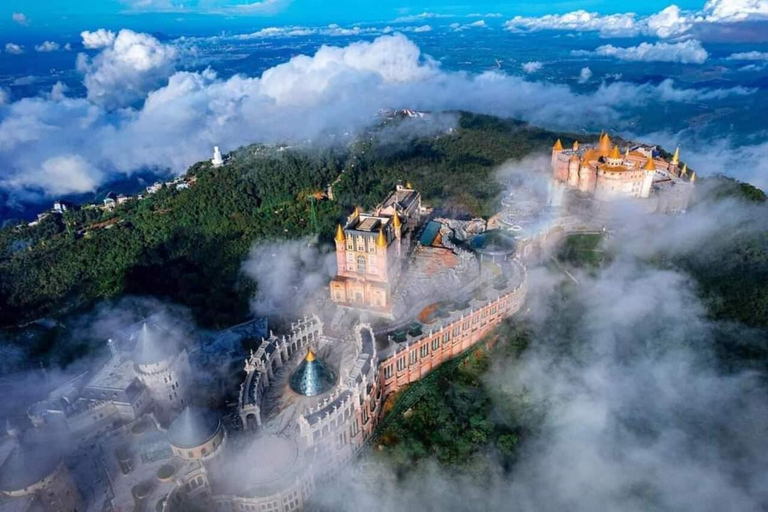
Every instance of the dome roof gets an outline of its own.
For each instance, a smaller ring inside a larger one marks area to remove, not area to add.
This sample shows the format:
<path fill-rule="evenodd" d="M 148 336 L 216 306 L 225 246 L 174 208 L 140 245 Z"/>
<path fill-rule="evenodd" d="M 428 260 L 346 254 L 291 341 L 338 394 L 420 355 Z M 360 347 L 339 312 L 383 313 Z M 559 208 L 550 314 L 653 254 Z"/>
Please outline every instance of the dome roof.
<path fill-rule="evenodd" d="M 470 241 L 470 247 L 476 252 L 480 254 L 492 256 L 505 256 L 514 253 L 516 245 L 514 238 L 503 230 L 497 229 L 492 229 L 474 236 Z"/>
<path fill-rule="evenodd" d="M 163 361 L 169 357 L 178 353 L 178 345 L 174 336 L 170 332 L 154 323 L 148 322 L 143 322 L 141 329 L 136 334 L 137 338 L 133 358 L 135 362 L 141 365 L 155 364 Z"/>
<path fill-rule="evenodd" d="M 296 392 L 305 396 L 315 396 L 324 393 L 334 387 L 338 377 L 335 371 L 317 358 L 312 350 L 309 350 L 305 358 L 290 378 L 290 387 Z"/>
<path fill-rule="evenodd" d="M 183 449 L 195 448 L 203 445 L 212 439 L 219 431 L 222 427 L 219 415 L 215 412 L 207 409 L 188 406 L 183 411 L 172 423 L 168 431 L 168 440 L 173 446 Z"/>
<path fill-rule="evenodd" d="M 50 444 L 38 443 L 22 443 L 16 446 L 0 468 L 0 491 L 18 491 L 31 486 L 53 473 L 63 459 L 60 451 L 56 447 L 55 442 Z"/>

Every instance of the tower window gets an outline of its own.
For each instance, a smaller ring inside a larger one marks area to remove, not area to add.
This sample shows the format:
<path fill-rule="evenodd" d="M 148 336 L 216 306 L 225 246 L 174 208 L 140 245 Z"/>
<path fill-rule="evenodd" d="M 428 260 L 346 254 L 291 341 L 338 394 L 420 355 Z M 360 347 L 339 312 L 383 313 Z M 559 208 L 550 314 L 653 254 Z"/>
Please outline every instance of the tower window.
<path fill-rule="evenodd" d="M 357 272 L 361 274 L 365 274 L 366 270 L 366 260 L 365 256 L 360 255 L 362 256 L 358 256 L 357 261 Z"/>

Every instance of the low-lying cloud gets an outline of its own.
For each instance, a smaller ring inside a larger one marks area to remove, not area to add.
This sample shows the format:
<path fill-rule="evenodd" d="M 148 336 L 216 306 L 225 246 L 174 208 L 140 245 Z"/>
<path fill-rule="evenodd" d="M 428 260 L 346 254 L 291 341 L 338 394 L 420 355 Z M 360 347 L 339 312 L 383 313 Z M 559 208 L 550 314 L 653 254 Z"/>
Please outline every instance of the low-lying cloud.
<path fill-rule="evenodd" d="M 30 200 L 60 194 L 68 187 L 74 190 L 141 169 L 169 169 L 179 174 L 193 163 L 208 157 L 215 144 L 227 151 L 247 143 L 300 142 L 331 133 L 353 133 L 374 123 L 381 108 L 429 110 L 464 110 L 518 118 L 557 129 L 583 129 L 587 119 L 591 129 L 630 123 L 628 108 L 668 102 L 694 103 L 755 92 L 745 88 L 715 89 L 683 89 L 670 80 L 657 84 L 603 83 L 594 93 L 577 93 L 565 85 L 529 80 L 495 71 L 475 75 L 444 71 L 436 60 L 422 54 L 418 46 L 402 34 L 380 37 L 371 42 L 356 42 L 344 47 L 322 46 L 313 56 L 301 55 L 265 71 L 259 78 L 238 75 L 223 80 L 211 69 L 199 72 L 176 71 L 179 50 L 144 33 L 97 31 L 82 34 L 85 47 L 100 49 L 97 54 L 78 58 L 88 97 L 70 97 L 65 87 L 57 85 L 47 95 L 22 99 L 0 106 L 0 155 L 5 166 L 0 186 L 22 199 Z M 51 162 L 69 164 L 54 172 Z M 60 184 L 71 176 L 71 185 Z"/>
<path fill-rule="evenodd" d="M 612 57 L 620 60 L 636 62 L 676 62 L 688 64 L 700 64 L 706 61 L 709 55 L 698 40 L 688 40 L 683 42 L 673 43 L 666 43 L 662 42 L 652 43 L 643 42 L 636 46 L 626 47 L 618 47 L 609 44 L 598 47 L 594 52 L 582 51 L 574 51 L 574 55 L 596 55 L 606 57 Z"/>

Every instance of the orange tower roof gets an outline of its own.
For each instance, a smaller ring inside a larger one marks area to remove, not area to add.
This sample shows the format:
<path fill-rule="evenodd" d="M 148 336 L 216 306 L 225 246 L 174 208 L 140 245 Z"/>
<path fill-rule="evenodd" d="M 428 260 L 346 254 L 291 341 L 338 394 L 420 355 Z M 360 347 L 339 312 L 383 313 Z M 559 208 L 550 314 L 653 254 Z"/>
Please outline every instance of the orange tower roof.
<path fill-rule="evenodd" d="M 643 170 L 650 171 L 655 171 L 656 169 L 655 164 L 652 157 L 651 157 L 649 158 L 648 158 L 643 168 Z"/>
<path fill-rule="evenodd" d="M 609 156 L 609 158 L 614 159 L 620 159 L 621 155 L 619 150 L 618 145 L 614 145 Z"/>
<path fill-rule="evenodd" d="M 396 212 L 393 217 L 393 225 L 396 229 L 400 229 L 401 227 L 401 222 L 398 214 Z"/>
<path fill-rule="evenodd" d="M 376 243 L 377 246 L 381 247 L 385 247 L 387 246 L 387 242 L 386 237 L 384 234 L 383 229 L 380 229 L 379 232 Z"/>
<path fill-rule="evenodd" d="M 313 349 L 308 349 L 307 355 L 306 355 L 305 359 L 308 363 L 309 362 L 315 361 L 316 357 L 315 353 L 311 350 Z"/>
<path fill-rule="evenodd" d="M 341 225 L 342 224 L 338 224 L 337 227 L 335 235 L 335 240 L 339 242 L 344 242 L 346 239 L 345 234 Z"/>
<path fill-rule="evenodd" d="M 554 143 L 553 151 L 563 151 L 563 146 L 560 139 L 558 138 L 555 144 Z"/>
<path fill-rule="evenodd" d="M 677 165 L 679 162 L 679 150 L 680 150 L 679 146 L 678 146 L 675 151 L 671 161 L 671 163 Z"/>
<path fill-rule="evenodd" d="M 577 140 L 575 140 L 573 144 L 573 150 L 575 151 L 579 149 L 579 141 Z"/>

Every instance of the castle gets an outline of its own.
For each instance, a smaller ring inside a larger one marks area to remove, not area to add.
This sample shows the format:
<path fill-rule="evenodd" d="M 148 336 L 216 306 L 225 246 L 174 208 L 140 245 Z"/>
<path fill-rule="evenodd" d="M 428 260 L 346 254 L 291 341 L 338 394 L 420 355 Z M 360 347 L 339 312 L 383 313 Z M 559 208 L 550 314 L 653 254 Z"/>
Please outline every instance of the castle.
<path fill-rule="evenodd" d="M 331 281 L 330 299 L 341 306 L 369 309 L 387 315 L 391 315 L 393 285 L 401 276 L 403 256 L 408 252 L 414 229 L 421 224 L 422 207 L 420 194 L 409 186 L 399 185 L 372 213 L 363 213 L 357 207 L 343 225 L 338 225 L 335 236 L 337 275 Z"/>
<path fill-rule="evenodd" d="M 57 432 L 76 452 L 52 451 L 40 467 L 18 467 L 17 457 L 0 456 L 0 510 L 29 510 L 48 499 L 47 510 L 265 511 L 290 512 L 307 508 L 318 486 L 329 480 L 373 439 L 387 397 L 420 379 L 445 362 L 475 346 L 501 322 L 521 309 L 527 293 L 527 270 L 518 258 L 515 240 L 504 232 L 478 230 L 479 222 L 437 218 L 424 222 L 429 210 L 422 205 L 420 193 L 408 184 L 399 186 L 370 213 L 356 208 L 335 233 L 337 275 L 329 282 L 329 308 L 295 321 L 284 335 L 270 332 L 245 358 L 244 375 L 236 402 L 237 424 L 195 402 L 195 374 L 182 338 L 152 319 L 135 324 L 108 342 L 111 356 L 96 373 L 85 372 L 52 391 L 46 400 L 29 407 L 28 416 L 34 426 L 28 433 Z M 414 282 L 446 281 L 451 285 L 438 294 L 427 288 L 405 293 Z M 41 446 L 18 442 L 22 437 L 15 433 L 7 439 L 8 446 Z M 365 317 L 378 318 L 375 330 Z M 18 476 L 8 477 L 11 468 Z"/>
<path fill-rule="evenodd" d="M 679 147 L 669 162 L 657 155 L 656 148 L 639 145 L 629 145 L 623 148 L 613 144 L 608 133 L 602 133 L 596 145 L 587 145 L 574 141 L 572 148 L 566 150 L 559 139 L 555 142 L 552 152 L 551 162 L 554 184 L 558 187 L 576 190 L 589 195 L 600 201 L 610 201 L 623 198 L 656 199 L 657 210 L 666 211 L 685 211 L 691 196 L 696 178 L 695 172 L 689 172 L 686 165 L 680 165 Z"/>

